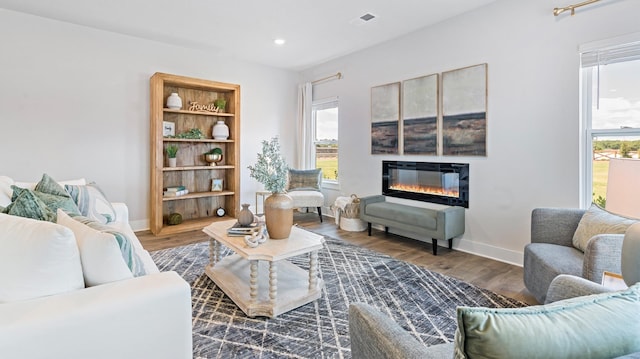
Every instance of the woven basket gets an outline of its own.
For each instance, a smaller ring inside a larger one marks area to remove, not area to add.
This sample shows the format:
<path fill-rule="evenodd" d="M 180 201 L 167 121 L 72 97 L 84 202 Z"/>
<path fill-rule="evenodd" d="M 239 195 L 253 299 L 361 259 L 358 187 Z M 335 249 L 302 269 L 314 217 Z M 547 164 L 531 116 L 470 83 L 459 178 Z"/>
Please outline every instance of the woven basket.
<path fill-rule="evenodd" d="M 350 204 L 346 205 L 343 211 L 342 217 L 351 219 L 354 218 L 359 218 L 360 204 L 360 199 L 354 194 L 351 195 L 352 201 Z"/>

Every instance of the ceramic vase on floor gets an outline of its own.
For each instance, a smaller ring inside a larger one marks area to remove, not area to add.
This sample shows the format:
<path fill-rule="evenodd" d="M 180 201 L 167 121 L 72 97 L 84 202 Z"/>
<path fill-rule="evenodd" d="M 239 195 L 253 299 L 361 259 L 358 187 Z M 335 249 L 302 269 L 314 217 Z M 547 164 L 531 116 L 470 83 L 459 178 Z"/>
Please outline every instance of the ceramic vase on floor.
<path fill-rule="evenodd" d="M 265 220 L 268 234 L 270 239 L 285 239 L 289 237 L 293 223 L 293 201 L 291 197 L 283 193 L 274 193 L 265 200 L 264 204 Z"/>

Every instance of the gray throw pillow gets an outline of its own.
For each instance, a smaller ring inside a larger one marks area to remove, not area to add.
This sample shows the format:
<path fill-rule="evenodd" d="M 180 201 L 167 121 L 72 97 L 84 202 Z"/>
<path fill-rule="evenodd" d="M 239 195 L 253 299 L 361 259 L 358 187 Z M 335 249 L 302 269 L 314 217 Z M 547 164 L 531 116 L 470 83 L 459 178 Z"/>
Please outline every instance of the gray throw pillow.
<path fill-rule="evenodd" d="M 289 169 L 288 180 L 288 186 L 287 191 L 320 191 L 320 187 L 322 178 L 322 169 L 302 170 L 297 170 Z"/>

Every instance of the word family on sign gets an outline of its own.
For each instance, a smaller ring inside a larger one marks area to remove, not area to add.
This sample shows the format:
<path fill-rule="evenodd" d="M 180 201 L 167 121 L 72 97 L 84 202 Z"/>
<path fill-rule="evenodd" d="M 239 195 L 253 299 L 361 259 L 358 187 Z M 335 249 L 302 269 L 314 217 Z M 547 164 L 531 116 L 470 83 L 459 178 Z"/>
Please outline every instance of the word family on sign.
<path fill-rule="evenodd" d="M 221 108 L 217 107 L 213 104 L 205 105 L 201 105 L 194 101 L 189 102 L 190 106 L 189 111 L 195 111 L 210 112 L 217 113 L 221 111 Z"/>

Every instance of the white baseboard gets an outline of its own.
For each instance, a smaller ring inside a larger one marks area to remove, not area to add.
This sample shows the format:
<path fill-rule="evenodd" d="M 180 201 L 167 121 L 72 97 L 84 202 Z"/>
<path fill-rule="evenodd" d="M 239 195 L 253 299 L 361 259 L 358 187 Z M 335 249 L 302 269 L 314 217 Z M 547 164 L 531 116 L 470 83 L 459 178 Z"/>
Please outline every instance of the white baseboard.
<path fill-rule="evenodd" d="M 523 265 L 523 252 L 519 252 L 498 247 L 493 246 L 463 238 L 453 238 L 453 249 L 475 255 L 514 265 L 522 267 Z M 390 228 L 388 232 L 410 238 L 416 239 L 417 234 L 396 230 Z M 438 246 L 448 247 L 448 241 L 438 241 Z M 374 228 L 384 231 L 384 226 L 374 224 L 373 227 Z M 430 239 L 427 243 L 431 243 Z"/>
<path fill-rule="evenodd" d="M 134 232 L 142 231 L 151 229 L 150 228 L 150 222 L 147 218 L 147 220 L 142 220 L 130 221 L 129 223 L 132 228 Z"/>

